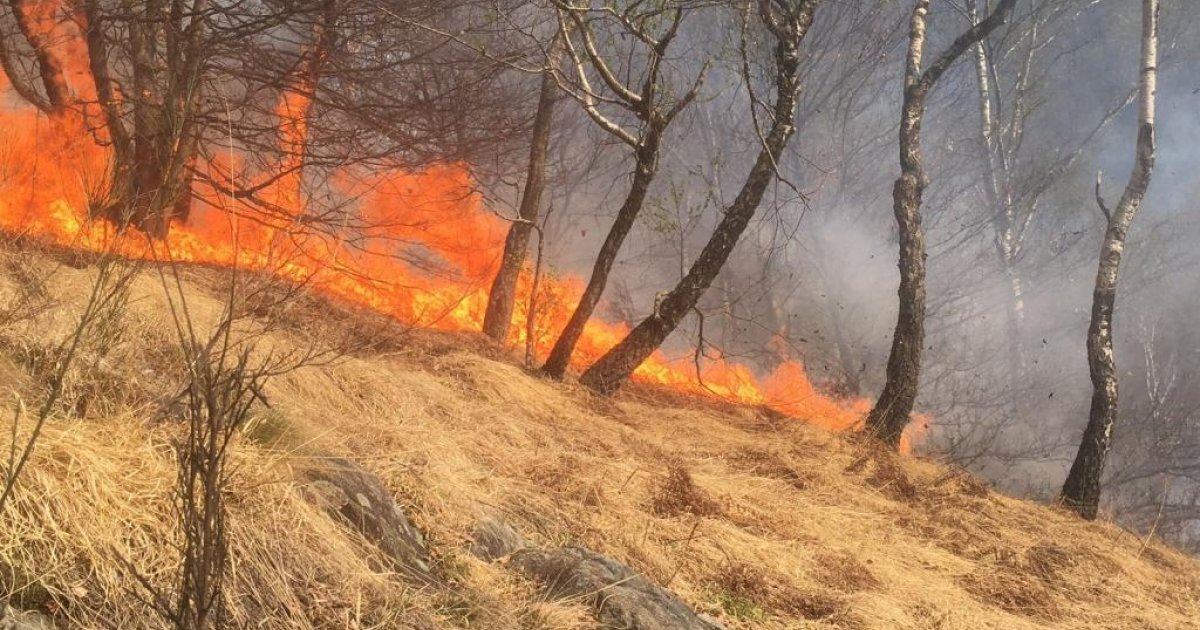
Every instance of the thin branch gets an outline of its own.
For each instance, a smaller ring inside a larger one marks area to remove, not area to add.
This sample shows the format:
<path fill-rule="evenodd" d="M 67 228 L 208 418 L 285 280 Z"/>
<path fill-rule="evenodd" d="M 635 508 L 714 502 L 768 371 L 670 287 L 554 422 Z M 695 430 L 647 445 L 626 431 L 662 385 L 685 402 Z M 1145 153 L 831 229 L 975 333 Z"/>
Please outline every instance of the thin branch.
<path fill-rule="evenodd" d="M 1095 181 L 1095 198 L 1098 205 L 1099 209 L 1106 219 L 1106 225 L 1111 224 L 1112 220 L 1112 215 L 1111 211 L 1103 199 L 1101 190 L 1102 182 L 1102 171 L 1098 170 Z"/>

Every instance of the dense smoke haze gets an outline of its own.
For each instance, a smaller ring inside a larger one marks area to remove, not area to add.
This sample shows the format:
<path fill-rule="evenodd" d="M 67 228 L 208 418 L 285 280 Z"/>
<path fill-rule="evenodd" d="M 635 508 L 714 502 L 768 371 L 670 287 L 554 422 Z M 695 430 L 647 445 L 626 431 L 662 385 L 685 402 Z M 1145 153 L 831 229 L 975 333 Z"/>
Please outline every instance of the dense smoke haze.
<path fill-rule="evenodd" d="M 1086 419 L 1090 389 L 1084 343 L 1103 218 L 1092 195 L 1096 170 L 1105 172 L 1104 194 L 1115 201 L 1131 163 L 1137 104 L 1125 104 L 1137 79 L 1137 7 L 1115 2 L 1072 2 L 1049 8 L 1023 2 L 993 47 L 1008 57 L 992 62 L 1002 116 L 1007 116 L 1030 21 L 1040 15 L 1039 48 L 1031 63 L 1028 112 L 1013 174 L 1016 186 L 1043 186 L 1014 266 L 1023 284 L 1019 373 L 1006 356 L 1012 339 L 1004 324 L 1010 281 L 998 256 L 983 182 L 978 83 L 971 59 L 953 68 L 930 107 L 925 124 L 930 182 L 925 207 L 929 246 L 929 339 L 918 409 L 933 420 L 920 450 L 961 463 L 1009 490 L 1052 500 L 1066 472 Z M 895 171 L 895 137 L 907 7 L 889 2 L 824 6 L 806 49 L 811 67 L 786 168 L 787 183 L 777 184 L 747 235 L 703 302 L 704 340 L 712 352 L 744 359 L 766 374 L 784 356 L 802 360 L 814 381 L 836 395 L 873 397 L 882 384 L 896 304 L 895 230 L 891 216 L 890 183 Z M 1119 517 L 1141 527 L 1165 510 L 1180 541 L 1191 540 L 1197 514 L 1194 459 L 1200 434 L 1196 413 L 1200 338 L 1187 323 L 1197 298 L 1199 219 L 1194 207 L 1199 165 L 1195 19 L 1184 6 L 1167 4 L 1160 86 L 1159 169 L 1130 238 L 1118 301 L 1116 339 L 1122 382 L 1122 411 L 1110 476 L 1133 479 L 1109 502 Z M 736 69 L 718 62 L 701 101 L 673 133 L 651 199 L 614 271 L 603 313 L 633 323 L 651 311 L 656 292 L 678 278 L 711 229 L 756 144 Z M 615 144 L 581 152 L 578 145 L 604 139 L 569 105 L 560 112 L 564 140 L 557 145 L 547 249 L 551 267 L 568 273 L 586 271 L 628 175 L 629 157 Z M 719 16 L 698 14 L 686 24 L 698 36 L 716 33 L 670 61 L 678 77 L 685 77 L 733 43 Z M 962 3 L 935 2 L 931 47 L 942 45 L 967 24 Z M 699 340 L 699 319 L 693 316 L 672 340 L 673 353 L 687 355 Z M 1169 379 L 1172 401 L 1159 405 L 1147 384 L 1149 364 L 1159 362 L 1158 379 Z M 1038 179 L 1073 152 L 1079 152 L 1050 182 Z M 1146 442 L 1149 432 L 1172 444 Z"/>

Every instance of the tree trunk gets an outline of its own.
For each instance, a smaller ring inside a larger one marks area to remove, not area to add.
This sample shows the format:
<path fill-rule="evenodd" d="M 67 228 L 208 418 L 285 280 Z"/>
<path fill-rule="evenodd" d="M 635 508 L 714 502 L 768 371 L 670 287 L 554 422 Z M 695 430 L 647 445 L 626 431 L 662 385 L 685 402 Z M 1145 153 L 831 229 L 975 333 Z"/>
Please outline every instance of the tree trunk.
<path fill-rule="evenodd" d="M 662 301 L 654 313 L 644 320 L 582 375 L 581 383 L 598 393 L 609 394 L 618 389 L 641 363 L 660 346 L 692 309 L 719 272 L 757 209 L 767 187 L 775 176 L 779 157 L 793 133 L 799 89 L 799 45 L 812 21 L 812 17 L 819 0 L 804 1 L 781 25 L 779 19 L 764 16 L 777 39 L 775 50 L 775 76 L 776 100 L 773 110 L 772 125 L 754 165 L 741 189 L 707 243 L 685 276 Z"/>
<path fill-rule="evenodd" d="M 998 155 L 1004 143 L 995 136 L 1001 132 L 992 109 L 991 76 L 991 63 L 984 44 L 981 40 L 974 45 L 975 69 L 978 86 L 980 121 L 980 134 L 985 154 L 985 190 L 994 232 L 994 242 L 1002 271 L 1008 281 L 1005 309 L 1005 324 L 1009 390 L 1015 396 L 1024 364 L 1021 336 L 1023 313 L 1022 285 L 1016 266 L 1017 243 L 1015 236 L 1015 214 L 1007 156 Z M 975 1 L 967 3 L 973 23 L 977 15 Z M 1025 60 L 1030 61 L 1031 51 Z M 1035 48 L 1031 42 L 1030 51 Z"/>
<path fill-rule="evenodd" d="M 648 194 L 649 187 L 656 173 L 660 143 L 664 128 L 656 123 L 652 123 L 636 152 L 636 167 L 629 192 L 598 254 L 588 283 L 574 312 L 555 343 L 542 369 L 543 373 L 553 378 L 562 378 L 568 367 L 576 345 L 604 290 L 613 265 L 625 238 L 631 230 Z"/>
<path fill-rule="evenodd" d="M 930 0 L 917 0 L 911 17 L 903 102 L 899 135 L 901 173 L 893 186 L 893 209 L 898 229 L 900 282 L 898 291 L 899 309 L 888 362 L 885 386 L 866 420 L 866 430 L 893 447 L 898 447 L 902 433 L 908 425 L 918 391 L 921 357 L 924 341 L 925 298 L 925 246 L 921 218 L 922 194 L 927 183 L 920 144 L 920 134 L 927 96 L 943 74 L 963 52 L 1000 25 L 1015 4 L 1015 0 L 1003 0 L 988 18 L 974 25 L 962 35 L 923 73 L 921 69 Z"/>
<path fill-rule="evenodd" d="M 52 3 L 28 2 L 28 0 L 9 0 L 19 32 L 28 42 L 32 48 L 39 77 L 46 96 L 44 101 L 39 98 L 32 103 L 50 114 L 62 113 L 72 101 L 65 77 L 63 65 L 50 50 L 54 37 L 36 22 L 50 22 L 50 15 L 39 16 L 38 12 L 53 11 L 56 6 Z M 14 86 L 20 78 L 13 78 Z"/>
<path fill-rule="evenodd" d="M 541 200 L 545 186 L 546 159 L 549 147 L 555 103 L 557 99 L 557 85 L 550 69 L 543 72 L 533 125 L 527 176 L 516 220 L 511 225 L 506 239 L 500 267 L 493 281 L 483 323 L 483 333 L 501 342 L 507 339 L 515 303 L 517 282 L 525 260 L 531 232 L 539 217 Z M 551 45 L 548 63 L 551 67 L 557 67 L 563 54 L 562 46 L 557 37 Z"/>
<path fill-rule="evenodd" d="M 1117 289 L 1119 268 L 1129 227 L 1140 206 L 1150 182 L 1155 160 L 1155 98 L 1156 88 L 1158 0 L 1143 0 L 1141 68 L 1139 91 L 1139 123 L 1134 166 L 1123 194 L 1114 211 L 1108 212 L 1100 195 L 1100 179 L 1096 188 L 1097 200 L 1108 221 L 1100 253 L 1087 340 L 1087 353 L 1093 390 L 1088 422 L 1078 452 L 1062 489 L 1061 502 L 1089 521 L 1097 516 L 1101 489 L 1101 479 L 1118 411 L 1118 375 L 1116 371 L 1112 338 L 1112 321 Z"/>

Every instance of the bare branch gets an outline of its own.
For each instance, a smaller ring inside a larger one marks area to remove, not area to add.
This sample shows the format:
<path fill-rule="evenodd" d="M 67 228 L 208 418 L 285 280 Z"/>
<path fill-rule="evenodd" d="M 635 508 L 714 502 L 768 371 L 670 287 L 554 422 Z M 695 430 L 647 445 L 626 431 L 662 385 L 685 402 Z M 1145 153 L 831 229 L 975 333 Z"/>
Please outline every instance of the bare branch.
<path fill-rule="evenodd" d="M 1099 209 L 1106 219 L 1106 225 L 1111 223 L 1112 219 L 1112 215 L 1111 211 L 1103 199 L 1101 190 L 1103 173 L 1098 170 L 1096 175 L 1095 184 L 1095 198 L 1098 205 Z"/>

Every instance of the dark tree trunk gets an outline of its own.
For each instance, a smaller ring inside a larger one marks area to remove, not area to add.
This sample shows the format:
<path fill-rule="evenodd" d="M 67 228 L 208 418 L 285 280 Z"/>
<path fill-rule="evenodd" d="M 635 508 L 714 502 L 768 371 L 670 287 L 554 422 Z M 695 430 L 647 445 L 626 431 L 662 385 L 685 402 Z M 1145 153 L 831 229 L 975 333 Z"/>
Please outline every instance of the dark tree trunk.
<path fill-rule="evenodd" d="M 583 332 L 585 326 L 597 306 L 606 286 L 607 280 L 623 242 L 631 230 L 642 207 L 657 169 L 659 147 L 664 127 L 652 122 L 651 126 L 636 152 L 636 165 L 630 189 L 598 254 L 588 283 L 570 319 L 555 343 L 542 369 L 543 373 L 554 378 L 561 378 L 566 372 L 576 345 Z"/>
<path fill-rule="evenodd" d="M 866 422 L 868 430 L 890 445 L 897 446 L 912 411 L 917 393 L 922 346 L 924 342 L 925 286 L 925 248 L 920 209 L 924 187 L 923 170 L 918 163 L 916 173 L 907 173 L 898 178 L 893 187 L 893 208 L 898 227 L 900 251 L 899 263 L 900 275 L 898 316 L 887 366 L 887 381 Z"/>
<path fill-rule="evenodd" d="M 510 329 L 516 294 L 516 285 L 525 260 L 531 232 L 539 217 L 541 200 L 545 186 L 546 158 L 550 140 L 555 103 L 557 99 L 557 85 L 551 70 L 546 70 L 542 77 L 537 107 L 533 123 L 530 151 L 526 181 L 518 211 L 518 217 L 509 228 L 499 269 L 492 284 L 483 324 L 483 333 L 501 342 L 506 340 Z M 562 54 L 561 44 L 556 40 L 552 45 L 548 63 L 554 68 L 560 63 Z"/>
<path fill-rule="evenodd" d="M 662 33 L 657 35 L 646 30 L 642 19 L 624 20 L 626 31 L 649 48 L 641 89 L 635 92 L 622 82 L 597 51 L 594 34 L 579 9 L 560 6 L 560 36 L 578 77 L 578 88 L 567 88 L 567 92 L 582 103 L 587 114 L 604 129 L 634 149 L 635 167 L 629 191 L 599 252 L 586 288 L 570 319 L 555 343 L 542 370 L 544 375 L 560 379 L 566 372 L 576 345 L 602 295 L 615 260 L 643 205 L 657 170 L 661 142 L 667 129 L 676 116 L 690 105 L 700 90 L 709 65 L 706 61 L 689 92 L 672 99 L 671 90 L 665 87 L 661 77 L 662 63 L 686 13 L 682 6 L 676 7 L 671 20 Z M 599 111 L 582 59 L 569 33 L 572 28 L 578 32 L 591 67 L 613 94 L 612 102 L 618 103 L 641 122 L 637 137 Z"/>
<path fill-rule="evenodd" d="M 50 51 L 52 35 L 43 31 L 33 23 L 34 13 L 40 9 L 39 2 L 30 2 L 26 0 L 9 0 L 19 32 L 27 40 L 33 51 L 36 67 L 45 95 L 45 100 L 38 96 L 31 90 L 19 90 L 25 97 L 34 96 L 32 103 L 49 114 L 62 113 L 72 101 L 71 95 L 67 85 L 63 65 Z M 20 84 L 19 77 L 13 77 L 12 81 L 15 86 Z"/>
<path fill-rule="evenodd" d="M 799 46 L 810 25 L 818 0 L 800 2 L 795 12 L 781 17 L 767 13 L 764 17 L 777 40 L 775 51 L 775 77 L 776 101 L 773 108 L 772 126 L 746 181 L 707 243 L 685 276 L 666 296 L 652 315 L 641 322 L 620 342 L 602 357 L 581 376 L 581 383 L 593 390 L 606 395 L 617 390 L 643 361 L 659 347 L 693 308 L 718 274 L 761 202 L 764 192 L 775 176 L 778 159 L 794 131 L 794 121 L 799 90 Z"/>
<path fill-rule="evenodd" d="M 917 0 L 910 23 L 909 44 L 899 138 L 901 173 L 893 186 L 893 209 L 898 228 L 900 285 L 898 289 L 899 309 L 888 362 L 885 386 L 866 420 L 866 429 L 887 444 L 897 448 L 904 430 L 908 425 L 918 391 L 921 357 L 924 341 L 925 297 L 925 246 L 921 218 L 922 195 L 927 182 L 922 159 L 920 133 L 927 96 L 943 74 L 964 51 L 1001 25 L 1015 4 L 1015 0 L 1002 0 L 990 16 L 964 33 L 925 71 L 921 69 L 930 0 Z"/>
<path fill-rule="evenodd" d="M 1119 268 L 1129 227 L 1140 206 L 1150 182 L 1155 160 L 1155 127 L 1154 114 L 1156 85 L 1158 0 L 1143 0 L 1142 65 L 1139 91 L 1140 113 L 1134 166 L 1125 190 L 1116 208 L 1109 213 L 1101 197 L 1099 176 L 1096 185 L 1097 202 L 1107 218 L 1107 227 L 1100 253 L 1087 340 L 1087 353 L 1093 390 L 1088 421 L 1080 446 L 1062 490 L 1061 502 L 1087 520 L 1095 519 L 1098 511 L 1103 470 L 1118 412 L 1118 375 L 1116 370 L 1112 338 L 1112 323 L 1117 291 Z"/>

